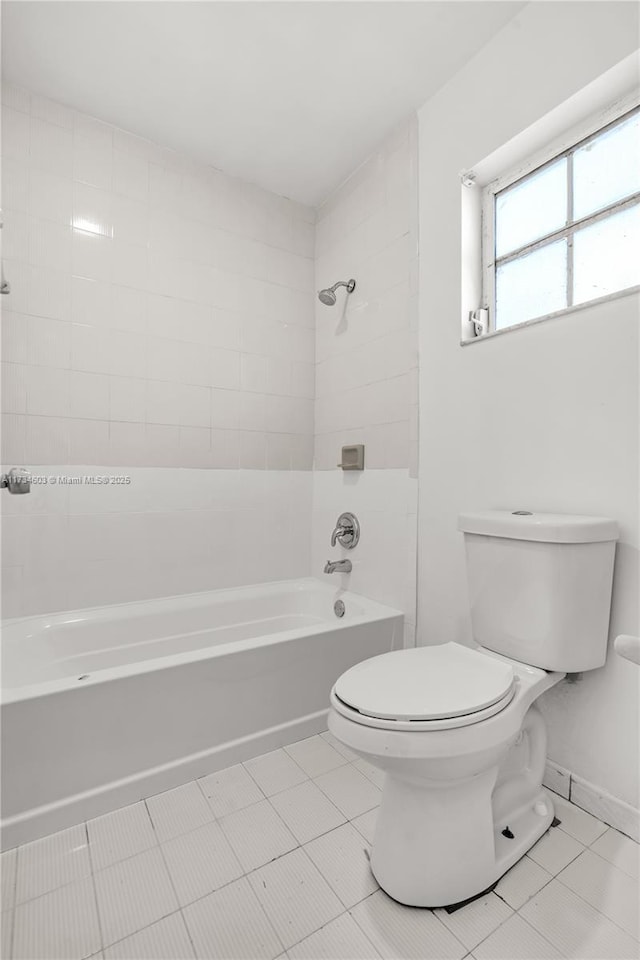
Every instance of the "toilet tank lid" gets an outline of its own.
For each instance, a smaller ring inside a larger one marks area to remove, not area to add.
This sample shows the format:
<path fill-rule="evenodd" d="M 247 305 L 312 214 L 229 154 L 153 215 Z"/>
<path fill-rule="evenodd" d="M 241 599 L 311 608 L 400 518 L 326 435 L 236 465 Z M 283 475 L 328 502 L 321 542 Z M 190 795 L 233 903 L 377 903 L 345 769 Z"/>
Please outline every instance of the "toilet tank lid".
<path fill-rule="evenodd" d="M 487 511 L 461 514 L 458 519 L 458 529 L 466 533 L 522 540 L 562 543 L 585 543 L 617 540 L 619 535 L 618 524 L 609 518 L 576 515 L 544 513 L 522 510 L 491 510 Z"/>

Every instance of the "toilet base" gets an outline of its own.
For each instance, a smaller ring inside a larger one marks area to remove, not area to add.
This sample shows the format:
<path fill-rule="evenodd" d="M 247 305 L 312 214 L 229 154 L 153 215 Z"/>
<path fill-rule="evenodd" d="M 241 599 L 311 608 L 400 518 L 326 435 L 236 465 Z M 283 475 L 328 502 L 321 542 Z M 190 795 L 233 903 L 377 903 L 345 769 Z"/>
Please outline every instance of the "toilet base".
<path fill-rule="evenodd" d="M 477 842 L 467 847 L 466 853 L 455 843 L 444 863 L 437 855 L 431 859 L 431 867 L 420 871 L 422 875 L 407 873 L 405 858 L 404 869 L 398 870 L 399 862 L 396 849 L 389 860 L 389 845 L 376 842 L 386 828 L 381 814 L 371 853 L 370 864 L 372 872 L 380 886 L 393 900 L 408 906 L 430 908 L 449 908 L 450 912 L 490 892 L 509 869 L 522 858 L 552 825 L 554 818 L 553 804 L 547 792 L 541 788 L 536 796 L 524 807 L 510 815 L 506 826 L 501 823 L 493 826 L 490 844 L 487 837 L 476 837 Z M 507 828 L 512 836 L 505 836 L 503 831 Z"/>

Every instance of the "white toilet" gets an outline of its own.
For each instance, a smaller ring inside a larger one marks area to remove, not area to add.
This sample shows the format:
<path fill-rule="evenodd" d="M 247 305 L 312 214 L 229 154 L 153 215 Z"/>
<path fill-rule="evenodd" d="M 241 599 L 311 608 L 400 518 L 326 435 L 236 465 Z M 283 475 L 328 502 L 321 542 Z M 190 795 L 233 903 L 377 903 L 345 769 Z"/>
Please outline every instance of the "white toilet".
<path fill-rule="evenodd" d="M 533 701 L 568 674 L 598 668 L 605 663 L 617 524 L 609 519 L 578 516 L 494 511 L 460 516 L 459 528 L 464 534 L 474 647 L 450 642 L 387 653 L 362 662 L 345 672 L 332 688 L 329 730 L 347 747 L 386 773 L 371 857 L 371 868 L 381 887 L 395 900 L 412 906 L 435 907 L 457 904 L 487 891 L 548 830 L 554 815 L 551 799 L 541 787 L 546 757 L 546 726 Z"/>

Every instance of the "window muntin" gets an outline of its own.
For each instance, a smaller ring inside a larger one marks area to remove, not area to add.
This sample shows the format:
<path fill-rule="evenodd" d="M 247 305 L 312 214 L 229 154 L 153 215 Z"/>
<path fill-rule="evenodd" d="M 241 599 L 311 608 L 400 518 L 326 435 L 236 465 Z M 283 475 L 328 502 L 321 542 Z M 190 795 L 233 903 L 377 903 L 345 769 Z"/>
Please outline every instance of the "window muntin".
<path fill-rule="evenodd" d="M 489 287 L 494 290 L 494 329 L 499 330 L 633 287 L 640 284 L 640 219 L 640 109 L 635 109 L 502 190 L 493 194 L 493 260 Z"/>

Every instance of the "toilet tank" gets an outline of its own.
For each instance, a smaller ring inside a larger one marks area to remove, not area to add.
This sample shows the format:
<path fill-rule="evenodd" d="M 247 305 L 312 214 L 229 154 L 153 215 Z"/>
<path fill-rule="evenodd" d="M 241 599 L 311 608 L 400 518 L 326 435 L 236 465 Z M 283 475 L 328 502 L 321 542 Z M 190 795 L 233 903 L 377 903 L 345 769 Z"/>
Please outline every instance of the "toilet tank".
<path fill-rule="evenodd" d="M 610 519 L 523 511 L 488 511 L 460 515 L 458 526 L 464 536 L 473 640 L 482 646 L 521 662 L 548 670 L 568 672 L 581 672 L 602 666 L 606 658 L 617 524 Z"/>

